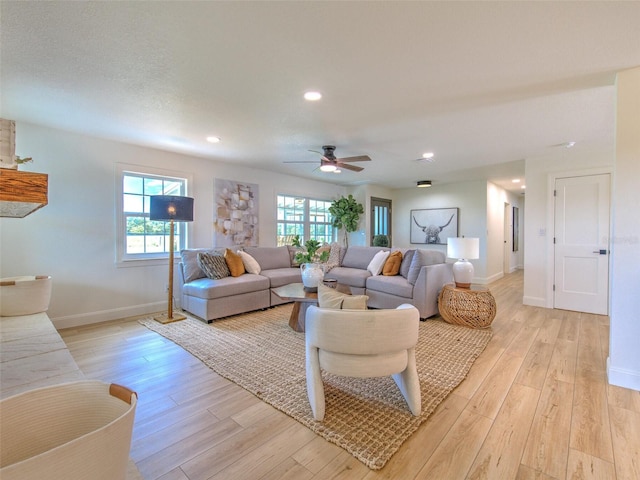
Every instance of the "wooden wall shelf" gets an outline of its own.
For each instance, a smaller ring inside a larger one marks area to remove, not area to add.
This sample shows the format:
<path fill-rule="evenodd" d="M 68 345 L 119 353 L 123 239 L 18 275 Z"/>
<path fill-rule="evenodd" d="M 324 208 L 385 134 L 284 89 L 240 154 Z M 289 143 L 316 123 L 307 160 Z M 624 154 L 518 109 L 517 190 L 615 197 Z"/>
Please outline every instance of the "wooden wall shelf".
<path fill-rule="evenodd" d="M 38 209 L 48 204 L 48 174 L 29 172 L 0 168 L 0 217 L 8 217 L 23 218 Z"/>

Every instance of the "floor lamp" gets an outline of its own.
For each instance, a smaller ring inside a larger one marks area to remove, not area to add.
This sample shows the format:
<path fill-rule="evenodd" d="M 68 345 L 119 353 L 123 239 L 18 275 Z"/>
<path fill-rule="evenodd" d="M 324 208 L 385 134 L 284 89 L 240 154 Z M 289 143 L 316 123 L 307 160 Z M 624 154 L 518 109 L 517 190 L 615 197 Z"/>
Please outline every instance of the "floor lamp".
<path fill-rule="evenodd" d="M 184 320 L 186 316 L 173 311 L 173 281 L 174 259 L 174 221 L 193 221 L 193 207 L 194 199 L 189 197 L 160 195 L 150 197 L 150 220 L 155 221 L 170 221 L 169 266 L 168 309 L 166 314 L 161 314 L 154 317 L 155 320 L 161 323 L 168 323 L 179 320 Z"/>

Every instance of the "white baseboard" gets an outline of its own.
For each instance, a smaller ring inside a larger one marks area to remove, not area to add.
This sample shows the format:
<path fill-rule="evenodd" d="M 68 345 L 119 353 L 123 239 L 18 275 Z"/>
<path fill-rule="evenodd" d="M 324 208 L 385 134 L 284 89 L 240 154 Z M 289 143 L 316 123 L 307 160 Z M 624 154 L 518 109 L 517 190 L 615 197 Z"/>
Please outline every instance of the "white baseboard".
<path fill-rule="evenodd" d="M 610 364 L 610 359 L 608 356 L 607 361 L 607 373 L 609 384 L 638 391 L 640 391 L 640 371 L 634 371 L 626 369 L 620 369 L 612 368 Z"/>
<path fill-rule="evenodd" d="M 523 304 L 526 305 L 539 307 L 548 308 L 546 304 L 546 299 L 541 297 L 540 297 L 523 296 Z"/>
<path fill-rule="evenodd" d="M 87 313 L 77 314 L 61 317 L 51 318 L 52 322 L 57 329 L 69 328 L 125 318 L 134 316 L 143 315 L 159 312 L 166 310 L 167 301 L 145 304 Z"/>

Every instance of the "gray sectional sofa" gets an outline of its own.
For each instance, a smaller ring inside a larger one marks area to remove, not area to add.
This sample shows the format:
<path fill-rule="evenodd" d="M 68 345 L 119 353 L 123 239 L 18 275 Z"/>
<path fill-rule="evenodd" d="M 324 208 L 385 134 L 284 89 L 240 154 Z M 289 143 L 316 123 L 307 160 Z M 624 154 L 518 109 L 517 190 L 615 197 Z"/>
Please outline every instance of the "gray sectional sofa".
<path fill-rule="evenodd" d="M 286 302 L 272 292 L 273 288 L 288 284 L 302 282 L 300 269 L 293 261 L 294 251 L 290 246 L 276 247 L 246 247 L 242 249 L 256 260 L 261 269 L 259 274 L 246 273 L 238 277 L 228 277 L 216 279 L 207 278 L 197 262 L 198 251 L 224 255 L 224 249 L 189 249 L 181 251 L 182 259 L 179 270 L 182 282 L 181 306 L 186 311 L 209 322 L 216 319 L 249 311 L 267 308 Z M 379 275 L 373 276 L 366 268 L 379 250 L 399 250 L 379 247 L 352 246 L 341 249 L 339 263 L 325 274 L 325 278 L 332 278 L 349 285 L 353 294 L 365 294 L 369 296 L 368 306 L 372 308 L 395 308 L 404 303 L 413 304 L 419 311 L 422 319 L 438 314 L 437 297 L 443 285 L 453 281 L 452 264 L 447 263 L 444 253 L 435 250 L 421 249 L 398 249 L 404 253 L 399 275 L 387 276 Z"/>

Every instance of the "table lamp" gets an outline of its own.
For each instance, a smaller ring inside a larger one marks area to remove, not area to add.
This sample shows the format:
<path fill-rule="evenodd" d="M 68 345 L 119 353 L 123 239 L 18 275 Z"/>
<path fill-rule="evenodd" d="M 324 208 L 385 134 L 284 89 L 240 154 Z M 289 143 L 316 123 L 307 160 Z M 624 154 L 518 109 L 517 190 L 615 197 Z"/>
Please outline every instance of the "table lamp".
<path fill-rule="evenodd" d="M 186 316 L 173 311 L 173 280 L 174 258 L 174 221 L 193 221 L 193 207 L 194 199 L 189 197 L 179 196 L 158 195 L 150 197 L 150 220 L 157 221 L 170 221 L 169 268 L 168 309 L 166 314 L 161 314 L 154 317 L 155 320 L 161 323 L 168 323 L 185 319 Z"/>
<path fill-rule="evenodd" d="M 474 275 L 474 268 L 469 259 L 479 259 L 479 238 L 449 237 L 447 240 L 447 256 L 450 258 L 455 258 L 459 259 L 453 264 L 453 274 L 456 287 L 469 289 Z"/>

